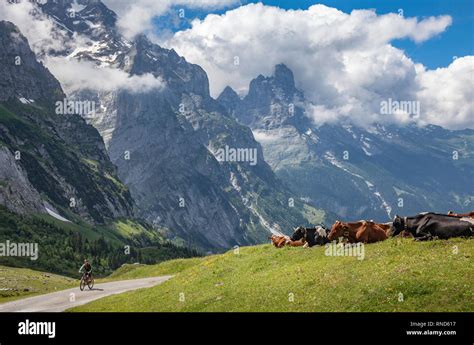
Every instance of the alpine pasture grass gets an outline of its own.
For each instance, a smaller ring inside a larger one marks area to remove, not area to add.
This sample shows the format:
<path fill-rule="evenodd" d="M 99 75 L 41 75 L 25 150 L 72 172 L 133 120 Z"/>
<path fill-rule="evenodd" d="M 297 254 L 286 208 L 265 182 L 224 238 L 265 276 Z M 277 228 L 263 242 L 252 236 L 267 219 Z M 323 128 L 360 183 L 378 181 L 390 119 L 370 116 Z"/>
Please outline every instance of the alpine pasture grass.
<path fill-rule="evenodd" d="M 59 275 L 32 270 L 31 269 L 0 266 L 0 303 L 10 302 L 14 300 L 57 291 L 78 286 L 79 280 L 74 279 Z"/>
<path fill-rule="evenodd" d="M 474 291 L 472 287 L 474 279 L 474 239 L 457 239 L 416 242 L 411 239 L 392 238 L 386 241 L 365 246 L 365 258 L 325 256 L 325 247 L 277 249 L 270 245 L 264 245 L 240 248 L 237 253 L 233 250 L 223 254 L 197 259 L 170 280 L 158 286 L 108 297 L 71 310 L 109 312 L 114 311 L 155 312 L 260 312 L 282 311 L 287 312 L 337 312 L 348 311 L 361 312 L 378 311 L 382 312 L 421 311 L 431 312 L 440 311 L 474 311 Z M 138 268 L 124 275 L 136 278 L 161 273 L 160 269 L 154 266 Z"/>

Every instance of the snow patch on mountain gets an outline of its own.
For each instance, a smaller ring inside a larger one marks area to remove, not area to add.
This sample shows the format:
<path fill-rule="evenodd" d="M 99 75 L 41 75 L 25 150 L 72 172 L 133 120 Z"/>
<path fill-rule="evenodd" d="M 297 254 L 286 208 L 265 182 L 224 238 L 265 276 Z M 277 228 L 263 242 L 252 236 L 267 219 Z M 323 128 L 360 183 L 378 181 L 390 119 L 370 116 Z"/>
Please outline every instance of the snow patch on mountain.
<path fill-rule="evenodd" d="M 70 223 L 72 222 L 63 217 L 54 211 L 47 207 L 45 207 L 46 210 L 48 214 L 56 219 L 57 219 L 61 221 Z"/>

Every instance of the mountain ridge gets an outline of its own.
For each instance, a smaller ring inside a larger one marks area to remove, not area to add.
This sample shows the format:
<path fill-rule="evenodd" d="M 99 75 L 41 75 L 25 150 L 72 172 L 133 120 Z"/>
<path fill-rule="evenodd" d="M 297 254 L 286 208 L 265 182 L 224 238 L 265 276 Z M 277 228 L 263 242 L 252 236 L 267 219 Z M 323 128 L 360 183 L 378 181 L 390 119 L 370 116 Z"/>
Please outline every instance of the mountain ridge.
<path fill-rule="evenodd" d="M 114 28 L 106 35 L 91 35 L 87 30 L 78 32 L 93 41 L 92 46 L 79 49 L 60 55 L 75 59 L 94 62 L 98 66 L 117 68 L 137 76 L 150 74 L 164 82 L 165 87 L 159 91 L 132 93 L 125 90 L 106 92 L 83 90 L 73 95 L 78 99 L 94 99 L 100 105 L 97 112 L 91 116 L 85 116 L 86 120 L 97 128 L 104 138 L 112 161 L 118 168 L 119 176 L 129 188 L 138 206 L 140 216 L 158 226 L 165 226 L 172 230 L 167 234 L 178 241 L 184 240 L 194 246 L 215 250 L 222 250 L 237 245 L 253 244 L 264 241 L 271 231 L 289 233 L 294 225 L 322 221 L 324 214 L 292 196 L 291 192 L 276 179 L 263 157 L 261 147 L 254 139 L 250 129 L 237 123 L 209 93 L 209 81 L 206 73 L 200 66 L 188 63 L 173 50 L 163 48 L 150 42 L 144 35 L 139 35 L 132 41 L 126 41 Z M 213 153 L 227 146 L 236 149 L 243 149 L 257 153 L 258 163 L 255 167 L 244 161 L 218 161 Z M 81 23 L 83 10 L 76 13 L 76 21 Z M 67 13 L 70 3 L 65 2 L 61 11 Z M 97 32 L 107 32 L 107 27 L 101 26 Z M 124 159 L 124 152 L 130 153 L 130 160 Z M 42 7 L 43 11 L 48 12 L 48 8 Z"/>
<path fill-rule="evenodd" d="M 290 79 L 288 88 L 281 84 L 284 79 L 276 77 L 280 65 L 276 65 L 274 75 L 268 77 L 258 76 L 250 82 L 248 94 L 241 99 L 234 98 L 228 102 L 224 92 L 217 98 L 240 123 L 250 126 L 256 138 L 263 147 L 265 157 L 278 177 L 287 183 L 295 193 L 312 201 L 314 206 L 327 210 L 331 210 L 343 218 L 390 220 L 395 213 L 407 214 L 435 210 L 446 213 L 450 208 L 468 211 L 472 207 L 474 190 L 468 188 L 474 166 L 472 141 L 474 130 L 453 131 L 432 125 L 422 127 L 412 124 L 403 126 L 376 124 L 366 129 L 346 123 L 314 123 L 307 114 L 306 108 L 310 102 L 305 99 L 303 92 L 295 88 L 294 80 Z M 442 162 L 444 168 L 439 170 L 437 162 Z"/>

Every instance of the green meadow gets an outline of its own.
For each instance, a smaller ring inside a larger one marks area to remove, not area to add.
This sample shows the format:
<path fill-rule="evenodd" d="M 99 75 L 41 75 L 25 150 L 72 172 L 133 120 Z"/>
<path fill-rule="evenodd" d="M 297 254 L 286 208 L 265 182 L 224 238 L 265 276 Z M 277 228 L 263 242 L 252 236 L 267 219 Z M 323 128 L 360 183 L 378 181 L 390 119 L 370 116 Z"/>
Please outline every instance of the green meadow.
<path fill-rule="evenodd" d="M 83 312 L 95 311 L 104 312 L 122 311 L 145 312 L 280 312 L 399 312 L 474 311 L 474 239 L 457 239 L 416 242 L 411 239 L 392 238 L 386 241 L 364 246 L 364 260 L 351 256 L 327 256 L 325 247 L 277 249 L 270 245 L 245 247 L 222 254 L 201 258 L 172 260 L 156 265 L 125 265 L 107 279 L 130 279 L 168 274 L 175 274 L 172 279 L 156 287 L 129 292 L 104 298 L 76 308 L 70 311 Z"/>

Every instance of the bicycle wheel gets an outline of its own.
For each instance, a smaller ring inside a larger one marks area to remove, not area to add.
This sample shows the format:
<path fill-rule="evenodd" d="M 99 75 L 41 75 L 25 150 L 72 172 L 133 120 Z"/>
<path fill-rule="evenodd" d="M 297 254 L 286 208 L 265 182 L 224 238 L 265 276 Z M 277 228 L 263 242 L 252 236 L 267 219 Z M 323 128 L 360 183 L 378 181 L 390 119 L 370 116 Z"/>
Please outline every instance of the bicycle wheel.
<path fill-rule="evenodd" d="M 94 278 L 91 278 L 88 283 L 88 286 L 91 291 L 93 287 L 95 282 L 94 283 Z"/>
<path fill-rule="evenodd" d="M 85 287 L 86 283 L 84 279 L 84 277 L 82 277 L 80 283 L 80 290 L 83 291 Z"/>

